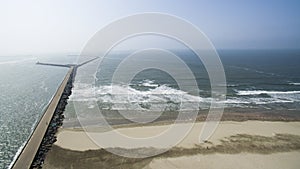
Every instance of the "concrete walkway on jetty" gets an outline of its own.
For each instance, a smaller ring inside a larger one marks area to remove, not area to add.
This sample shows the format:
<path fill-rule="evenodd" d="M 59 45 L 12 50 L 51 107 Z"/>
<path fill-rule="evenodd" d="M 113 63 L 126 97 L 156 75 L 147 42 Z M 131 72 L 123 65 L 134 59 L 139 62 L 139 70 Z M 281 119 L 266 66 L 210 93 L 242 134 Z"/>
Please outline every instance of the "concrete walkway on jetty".
<path fill-rule="evenodd" d="M 47 108 L 44 114 L 40 120 L 27 143 L 24 147 L 22 151 L 16 160 L 13 166 L 11 167 L 14 169 L 19 169 L 30 168 L 33 161 L 47 130 L 53 116 L 57 106 L 58 105 L 67 83 L 72 75 L 74 68 L 72 65 L 69 70 L 61 84 L 58 89 Z"/>

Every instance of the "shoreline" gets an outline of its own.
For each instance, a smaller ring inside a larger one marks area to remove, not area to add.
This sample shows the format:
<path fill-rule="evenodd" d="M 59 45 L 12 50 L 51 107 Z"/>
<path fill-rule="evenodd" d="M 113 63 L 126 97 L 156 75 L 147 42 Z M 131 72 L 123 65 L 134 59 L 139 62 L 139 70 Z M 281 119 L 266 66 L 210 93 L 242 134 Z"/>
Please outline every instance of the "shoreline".
<path fill-rule="evenodd" d="M 282 122 L 295 122 L 300 121 L 300 115 L 299 111 L 294 110 L 290 110 L 285 112 L 278 110 L 270 110 L 252 109 L 226 108 L 222 116 L 221 121 L 231 121 L 242 122 L 251 120 L 252 121 L 269 121 L 273 122 L 277 121 Z M 114 128 L 128 127 L 161 125 L 172 124 L 175 120 L 178 114 L 171 112 L 167 112 L 166 115 L 163 114 L 152 122 L 144 124 L 133 123 L 130 121 L 121 117 L 106 117 L 106 121 Z M 64 119 L 63 128 L 80 128 L 82 127 L 80 123 L 77 119 L 73 120 L 68 119 Z M 196 122 L 204 122 L 206 119 L 208 111 L 200 111 L 195 121 Z M 91 126 L 99 125 L 98 122 L 103 120 L 95 118 L 93 119 L 89 119 L 84 123 Z M 181 122 L 187 122 L 188 120 Z M 176 115 L 169 115 L 174 114 Z"/>

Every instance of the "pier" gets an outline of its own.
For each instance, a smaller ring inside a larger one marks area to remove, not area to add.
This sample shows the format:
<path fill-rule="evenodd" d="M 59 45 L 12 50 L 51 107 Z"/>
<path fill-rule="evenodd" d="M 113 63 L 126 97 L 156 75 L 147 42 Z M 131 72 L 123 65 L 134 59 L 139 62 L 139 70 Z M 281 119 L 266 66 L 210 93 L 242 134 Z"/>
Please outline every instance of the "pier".
<path fill-rule="evenodd" d="M 64 67 L 68 67 L 69 69 L 72 65 L 73 67 L 77 65 L 73 64 L 61 64 L 47 63 L 38 62 L 35 64 L 40 65 L 53 66 Z"/>
<path fill-rule="evenodd" d="M 64 117 L 63 113 L 67 104 L 67 101 L 71 93 L 76 72 L 78 67 L 79 67 L 95 60 L 99 58 L 94 58 L 80 64 L 59 64 L 45 63 L 37 62 L 36 65 L 55 66 L 65 67 L 70 68 L 63 80 L 55 94 L 52 99 L 43 115 L 36 126 L 30 137 L 12 166 L 12 169 L 41 168 L 42 165 L 47 152 L 49 151 L 52 145 L 56 141 L 56 137 L 55 135 L 59 127 L 61 127 Z"/>

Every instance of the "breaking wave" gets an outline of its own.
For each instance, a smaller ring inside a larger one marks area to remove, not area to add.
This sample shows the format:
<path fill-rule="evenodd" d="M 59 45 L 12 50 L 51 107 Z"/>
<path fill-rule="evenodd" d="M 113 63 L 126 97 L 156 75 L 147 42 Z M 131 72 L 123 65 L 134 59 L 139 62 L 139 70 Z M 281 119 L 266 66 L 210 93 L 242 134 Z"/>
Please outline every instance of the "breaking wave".
<path fill-rule="evenodd" d="M 180 108 L 185 110 L 190 109 L 194 110 L 199 108 L 199 103 L 202 103 L 202 107 L 205 106 L 206 108 L 209 106 L 211 99 L 208 98 L 206 99 L 199 96 L 195 96 L 183 91 L 172 88 L 165 85 L 158 85 L 147 82 L 140 85 L 151 87 L 149 90 L 145 91 L 137 90 L 132 87 L 123 85 L 109 85 L 96 87 L 92 87 L 88 85 L 84 84 L 76 84 L 74 87 L 73 93 L 70 99 L 73 101 L 95 101 L 100 102 L 104 109 L 119 110 L 141 110 L 145 109 L 155 111 L 162 111 L 167 109 L 174 110 L 179 110 L 179 106 L 181 106 Z"/>
<path fill-rule="evenodd" d="M 263 94 L 274 95 L 278 94 L 282 95 L 291 94 L 300 94 L 300 91 L 273 91 L 257 90 L 250 90 L 248 91 L 237 91 L 237 95 L 258 95 Z"/>
<path fill-rule="evenodd" d="M 228 96 L 226 100 L 222 101 L 218 101 L 210 97 L 196 96 L 184 91 L 170 87 L 166 85 L 155 84 L 153 81 L 147 80 L 137 84 L 138 87 L 144 87 L 148 90 L 139 90 L 129 85 L 108 85 L 92 87 L 86 84 L 80 83 L 75 84 L 72 96 L 70 97 L 71 101 L 98 102 L 98 104 L 101 109 L 114 110 L 138 110 L 161 111 L 193 110 L 206 109 L 210 107 L 212 102 L 224 104 L 225 107 L 251 107 L 254 105 L 263 105 L 275 103 L 291 103 L 300 101 L 300 91 L 277 91 L 255 90 L 235 90 L 236 94 L 231 96 Z M 87 107 L 94 108 L 93 104 Z"/>
<path fill-rule="evenodd" d="M 300 101 L 300 91 L 274 91 L 256 90 L 244 90 L 242 91 L 236 91 L 238 96 L 242 97 L 241 98 L 241 99 L 245 99 L 254 104 L 261 104 L 280 103 L 291 103 Z M 267 96 L 269 97 L 264 97 Z"/>
<path fill-rule="evenodd" d="M 300 85 L 300 83 L 289 83 L 289 85 L 296 85 L 296 86 Z"/>

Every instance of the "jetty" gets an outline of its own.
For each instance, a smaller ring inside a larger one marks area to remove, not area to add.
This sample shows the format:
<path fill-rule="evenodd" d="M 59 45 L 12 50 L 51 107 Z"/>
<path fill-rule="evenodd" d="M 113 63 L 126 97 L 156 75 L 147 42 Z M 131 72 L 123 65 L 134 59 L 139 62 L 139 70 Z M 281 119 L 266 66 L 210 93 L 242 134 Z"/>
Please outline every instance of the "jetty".
<path fill-rule="evenodd" d="M 12 165 L 12 169 L 20 169 L 37 168 L 41 168 L 43 164 L 46 154 L 51 148 L 52 144 L 56 141 L 56 133 L 59 127 L 61 128 L 64 117 L 63 113 L 67 104 L 67 101 L 72 92 L 73 83 L 76 75 L 77 68 L 88 63 L 98 59 L 97 57 L 79 64 L 63 64 L 45 63 L 37 62 L 36 65 L 55 66 L 70 68 L 56 92 L 51 101 L 48 105 L 43 115 L 36 126 L 29 139 L 26 143 L 21 152 L 16 159 Z"/>

